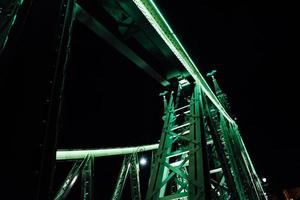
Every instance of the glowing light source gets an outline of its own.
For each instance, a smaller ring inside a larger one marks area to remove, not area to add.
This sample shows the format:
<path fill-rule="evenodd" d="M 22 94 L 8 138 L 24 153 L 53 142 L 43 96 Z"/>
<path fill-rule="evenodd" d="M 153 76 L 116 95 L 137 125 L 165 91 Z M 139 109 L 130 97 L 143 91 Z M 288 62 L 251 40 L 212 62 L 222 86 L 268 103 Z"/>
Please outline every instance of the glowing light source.
<path fill-rule="evenodd" d="M 267 180 L 264 176 L 262 179 L 262 180 L 264 183 L 268 181 Z"/>
<path fill-rule="evenodd" d="M 142 166 L 145 166 L 147 163 L 147 159 L 144 157 L 142 157 L 139 162 Z"/>
<path fill-rule="evenodd" d="M 181 79 L 180 81 L 179 79 L 179 84 L 181 87 L 182 88 L 191 84 L 189 82 L 187 79 Z"/>

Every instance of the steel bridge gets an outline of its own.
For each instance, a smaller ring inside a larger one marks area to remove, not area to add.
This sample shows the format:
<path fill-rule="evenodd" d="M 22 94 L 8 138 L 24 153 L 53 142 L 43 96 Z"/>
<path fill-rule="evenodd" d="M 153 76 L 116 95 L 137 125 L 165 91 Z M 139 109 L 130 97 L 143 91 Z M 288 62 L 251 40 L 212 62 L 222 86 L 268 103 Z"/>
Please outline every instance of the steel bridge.
<path fill-rule="evenodd" d="M 152 0 L 144 0 L 98 1 L 94 4 L 88 1 L 58 0 L 50 4 L 56 12 L 49 17 L 49 21 L 54 20 L 53 30 L 49 36 L 56 43 L 50 54 L 42 54 L 50 66 L 52 78 L 48 84 L 49 96 L 47 103 L 46 116 L 41 129 L 43 133 L 38 141 L 41 145 L 36 156 L 40 161 L 31 168 L 38 172 L 38 176 L 34 180 L 36 186 L 29 189 L 37 192 L 36 199 L 66 199 L 75 182 L 81 179 L 81 199 L 93 199 L 93 172 L 98 167 L 94 165 L 94 159 L 102 159 L 98 157 L 121 155 L 125 156 L 115 183 L 111 199 L 122 199 L 122 192 L 129 172 L 132 199 L 141 199 L 138 156 L 140 152 L 152 151 L 151 170 L 146 196 L 146 200 L 163 199 L 233 199 L 250 200 L 267 199 L 258 176 L 251 161 L 239 132 L 237 124 L 230 114 L 230 110 L 226 95 L 220 88 L 214 75 L 215 71 L 207 75 L 214 85 L 213 91 L 208 83 L 183 46 L 158 8 Z M 163 125 L 159 142 L 155 144 L 104 149 L 56 150 L 56 139 L 59 128 L 66 69 L 68 64 L 71 45 L 71 40 L 74 23 L 81 23 L 155 80 L 167 91 L 161 94 L 164 106 Z M 28 28 L 22 23 L 22 16 L 30 19 L 34 25 L 28 29 L 34 30 L 35 26 L 34 16 L 47 15 L 49 11 L 43 14 L 38 9 L 43 7 L 34 1 L 16 1 L 3 7 L 8 14 L 1 16 L 6 25 L 1 25 L 1 53 L 4 52 L 4 60 L 11 59 L 6 52 L 10 53 L 15 46 L 18 28 Z M 52 184 L 56 161 L 71 161 L 75 163 L 53 197 Z M 140 51 L 144 51 L 159 62 L 151 62 L 151 59 L 141 55 Z M 53 48 L 52 43 L 49 47 Z"/>

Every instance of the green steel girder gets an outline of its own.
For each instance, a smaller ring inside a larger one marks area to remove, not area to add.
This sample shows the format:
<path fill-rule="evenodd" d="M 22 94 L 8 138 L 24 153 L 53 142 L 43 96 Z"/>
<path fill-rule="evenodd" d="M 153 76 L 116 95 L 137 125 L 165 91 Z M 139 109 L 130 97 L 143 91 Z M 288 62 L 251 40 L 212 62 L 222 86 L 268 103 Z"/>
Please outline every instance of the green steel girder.
<path fill-rule="evenodd" d="M 238 133 L 237 129 L 233 129 L 231 125 L 227 123 L 225 119 L 221 117 L 221 127 L 223 131 L 225 136 L 227 136 L 227 140 L 231 143 L 232 148 L 238 169 L 239 176 L 241 177 L 241 181 L 243 185 L 244 189 L 251 199 L 257 199 L 264 198 L 264 192 L 263 190 L 260 182 L 256 175 L 255 169 L 251 167 L 251 160 L 250 163 L 241 142 L 241 138 Z"/>
<path fill-rule="evenodd" d="M 227 148 L 232 165 L 235 168 L 234 173 L 236 174 L 235 179 L 236 182 L 239 186 L 240 190 L 243 190 L 245 195 L 250 199 L 267 199 L 267 198 L 263 190 L 262 186 L 254 168 L 251 161 L 240 135 L 236 124 L 229 123 L 224 117 L 223 115 L 219 114 L 219 120 L 218 125 L 223 138 L 227 144 Z M 211 75 L 217 96 L 225 108 L 229 111 L 230 108 L 226 94 L 220 88 L 215 78 L 212 73 Z"/>
<path fill-rule="evenodd" d="M 172 30 L 155 4 L 152 0 L 132 0 L 140 10 L 142 12 L 149 22 L 172 51 L 185 68 L 194 79 L 200 87 L 201 89 L 216 107 L 219 111 L 230 123 L 236 123 L 230 116 L 224 108 L 205 80 L 192 60 Z"/>
<path fill-rule="evenodd" d="M 234 179 L 235 175 L 231 173 L 233 172 L 231 171 L 236 172 L 232 170 L 232 164 L 229 159 L 228 156 L 228 151 L 226 148 L 227 145 L 226 142 L 222 141 L 222 135 L 221 135 L 219 127 L 218 114 L 215 109 L 211 109 L 206 100 L 205 104 L 206 108 L 204 109 L 206 110 L 207 122 L 210 130 L 209 133 L 212 137 L 217 155 L 224 173 L 225 179 L 231 195 L 234 199 L 243 199 L 243 191 L 240 189 L 238 189 L 236 183 Z"/>
<path fill-rule="evenodd" d="M 190 131 L 189 135 L 191 140 L 196 142 L 189 142 L 189 178 L 194 181 L 200 185 L 195 185 L 190 182 L 189 187 L 189 199 L 196 199 L 203 200 L 207 199 L 210 194 L 206 192 L 205 185 L 205 177 L 207 176 L 208 172 L 205 171 L 204 157 L 206 156 L 204 149 L 206 148 L 205 135 L 203 121 L 203 114 L 202 97 L 200 87 L 196 84 L 190 105 Z"/>
<path fill-rule="evenodd" d="M 93 198 L 93 180 L 94 162 L 94 157 L 92 156 L 90 156 L 88 161 L 85 164 L 82 170 L 81 175 L 81 199 L 84 200 L 92 200 Z"/>
<path fill-rule="evenodd" d="M 166 178 L 166 174 L 168 174 L 168 172 L 166 168 L 165 167 L 164 163 L 168 160 L 167 155 L 169 155 L 171 151 L 171 148 L 172 140 L 168 133 L 172 131 L 171 130 L 173 126 L 175 117 L 174 114 L 174 109 L 173 96 L 171 95 L 167 109 L 164 118 L 164 124 L 162 133 L 158 150 L 157 151 L 155 157 L 155 163 L 151 171 L 149 187 L 147 192 L 146 199 L 159 199 L 159 195 L 163 195 L 165 189 L 161 187 L 163 182 Z"/>
<path fill-rule="evenodd" d="M 82 159 L 86 157 L 87 155 L 91 155 L 94 157 L 102 157 L 113 156 L 131 154 L 137 152 L 141 152 L 154 150 L 158 148 L 158 144 L 153 144 L 149 145 L 144 145 L 132 147 L 125 147 L 113 148 L 97 149 L 73 150 L 57 150 L 56 155 L 56 160 L 71 160 Z"/>
<path fill-rule="evenodd" d="M 211 199 L 224 199 L 251 200 L 266 199 L 262 187 L 240 135 L 236 124 L 227 112 L 229 107 L 226 96 L 221 90 L 213 76 L 213 82 L 217 91 L 215 95 L 165 20 L 152 0 L 132 0 L 134 2 L 175 55 L 195 80 L 196 84 L 190 105 L 189 123 L 181 125 L 176 124 L 175 108 L 172 93 L 168 104 L 164 101 L 166 106 L 164 118 L 164 124 L 158 148 L 152 165 L 148 191 L 146 196 L 146 200 L 171 199 L 187 199 L 191 200 L 198 199 L 202 200 Z M 153 77 L 165 86 L 169 84 L 159 75 L 134 53 L 130 51 L 98 22 L 77 5 L 78 19 L 103 38 L 109 38 L 112 45 L 122 53 L 149 73 Z M 131 189 L 132 199 L 140 200 L 139 175 L 139 168 L 136 154 L 125 155 L 117 184 L 112 199 L 120 199 L 127 175 L 130 169 Z M 91 199 L 92 185 L 87 180 L 91 180 L 92 174 L 92 164 L 90 159 L 85 158 L 83 162 L 75 164 L 58 194 L 58 199 L 63 199 L 70 189 L 80 170 L 82 170 L 83 182 L 83 199 Z M 213 140 L 212 147 L 207 147 L 209 140 Z"/>
<path fill-rule="evenodd" d="M 75 163 L 68 174 L 67 177 L 55 196 L 54 200 L 62 200 L 66 198 L 76 181 L 78 180 L 78 175 L 79 177 L 81 172 L 85 181 L 83 187 L 82 186 L 82 191 L 86 194 L 86 192 L 90 192 L 88 195 L 83 195 L 91 198 L 85 198 L 83 199 L 85 200 L 91 199 L 92 192 L 90 191 L 92 187 L 91 179 L 92 177 L 91 167 L 93 162 L 93 158 L 89 155 L 87 155 L 83 160 L 79 160 L 75 162 Z"/>
<path fill-rule="evenodd" d="M 112 200 L 117 200 L 122 199 L 122 194 L 123 190 L 126 180 L 128 172 L 129 171 L 130 176 L 131 194 L 132 200 L 141 200 L 140 184 L 139 177 L 139 166 L 137 153 L 132 153 L 134 154 L 125 155 L 123 161 L 122 165 L 117 182 L 112 198 Z"/>
<path fill-rule="evenodd" d="M 125 155 L 123 161 L 121 169 L 119 175 L 118 180 L 113 193 L 112 200 L 120 200 L 121 198 L 122 193 L 125 183 L 126 178 L 128 173 L 128 171 L 130 167 L 130 162 L 132 155 Z"/>
<path fill-rule="evenodd" d="M 151 170 L 150 183 L 147 193 L 146 199 L 174 199 L 178 198 L 199 199 L 207 199 L 210 195 L 205 191 L 209 191 L 206 177 L 209 172 L 207 170 L 204 157 L 206 157 L 205 149 L 206 143 L 204 134 L 203 117 L 201 113 L 200 106 L 202 102 L 200 92 L 200 87 L 197 85 L 190 107 L 190 116 L 187 121 L 179 122 L 184 124 L 173 124 L 178 122 L 175 113 L 172 94 L 164 118 L 164 125 L 158 151 L 155 158 L 155 163 Z M 185 137 L 183 133 L 189 134 Z M 177 109 L 177 111 L 182 110 L 183 109 Z M 177 189 L 171 189 L 175 187 Z"/>
<path fill-rule="evenodd" d="M 140 184 L 139 177 L 139 166 L 137 154 L 136 153 L 132 155 L 130 162 L 130 171 L 129 169 L 130 174 L 130 178 L 131 192 L 132 200 L 141 200 Z"/>
<path fill-rule="evenodd" d="M 189 107 L 191 108 L 189 112 L 184 111 L 181 108 L 174 110 L 173 96 L 171 95 L 164 117 L 164 125 L 158 150 L 151 169 L 150 184 L 148 189 L 146 198 L 147 200 L 170 199 L 182 198 L 191 200 L 196 199 L 214 199 L 223 200 L 233 199 L 242 200 L 246 199 L 253 200 L 264 199 L 263 190 L 260 189 L 260 183 L 256 181 L 254 171 L 252 169 L 251 163 L 245 153 L 245 149 L 236 128 L 206 99 L 206 95 L 201 92 L 200 86 L 196 84 Z M 189 121 L 176 119 L 181 115 L 174 113 L 178 111 L 189 113 Z"/>

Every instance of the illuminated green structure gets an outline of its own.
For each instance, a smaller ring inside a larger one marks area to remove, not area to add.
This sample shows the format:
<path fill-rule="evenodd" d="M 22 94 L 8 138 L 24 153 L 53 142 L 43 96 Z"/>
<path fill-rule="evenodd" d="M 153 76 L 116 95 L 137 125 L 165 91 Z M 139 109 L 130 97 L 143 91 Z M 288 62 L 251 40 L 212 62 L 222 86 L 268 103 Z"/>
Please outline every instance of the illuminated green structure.
<path fill-rule="evenodd" d="M 115 187 L 114 192 L 112 196 L 112 200 L 118 200 L 122 199 L 122 195 L 123 187 L 124 187 L 128 172 L 129 170 L 130 178 L 131 194 L 132 200 L 141 200 L 141 196 L 139 178 L 139 165 L 137 157 L 138 157 L 136 153 L 133 154 L 125 155 L 124 158 L 120 172 L 117 183 Z"/>
<path fill-rule="evenodd" d="M 73 186 L 77 180 L 81 175 L 81 199 L 86 200 L 92 200 L 93 186 L 93 173 L 94 161 L 94 157 L 90 155 L 86 155 L 84 159 L 80 160 L 77 160 L 69 172 L 65 180 L 56 194 L 54 198 L 54 200 L 61 200 L 66 198 Z"/>
<path fill-rule="evenodd" d="M 162 38 L 194 79 L 196 84 L 190 103 L 186 102 L 185 108 L 190 108 L 190 110 L 179 114 L 175 112 L 182 109 L 174 108 L 174 103 L 171 95 L 169 102 L 164 118 L 164 125 L 160 141 L 160 145 L 155 158 L 155 163 L 152 169 L 149 188 L 146 199 L 238 199 L 266 199 L 263 189 L 239 133 L 237 125 L 227 112 L 229 106 L 227 100 L 226 95 L 222 93 L 214 77 L 212 76 L 216 92 L 216 96 L 212 91 L 183 47 L 155 5 L 151 0 L 133 0 L 151 24 Z M 180 120 L 178 116 L 185 115 L 189 113 L 188 117 Z"/>
<path fill-rule="evenodd" d="M 164 124 L 159 144 L 143 146 L 144 151 L 157 149 L 152 163 L 148 189 L 146 197 L 147 200 L 170 199 L 184 199 L 195 200 L 218 199 L 223 200 L 227 199 L 254 200 L 267 199 L 238 130 L 238 126 L 228 113 L 229 107 L 226 96 L 222 91 L 212 73 L 210 73 L 215 89 L 214 93 L 208 84 L 156 6 L 151 0 L 137 0 L 127 1 L 120 1 L 120 5 L 129 4 L 134 4 L 149 22 L 152 27 L 179 61 L 188 74 L 193 78 L 192 83 L 178 79 L 178 90 L 172 92 L 170 96 L 164 96 L 166 104 L 164 116 Z M 138 150 L 133 148 L 120 149 L 92 150 L 57 152 L 57 160 L 75 160 L 75 164 L 53 199 L 65 199 L 79 175 L 82 181 L 82 199 L 92 199 L 94 157 L 118 155 L 125 154 L 124 159 L 115 188 L 112 199 L 122 199 L 122 192 L 128 172 L 130 173 L 132 199 L 141 199 L 139 180 L 139 167 L 137 159 Z M 149 65 L 110 32 L 78 4 L 71 1 L 66 0 L 65 9 L 68 17 L 64 24 L 66 37 L 63 41 L 69 45 L 72 25 L 74 18 L 86 25 L 100 37 L 105 39 L 114 47 L 165 87 L 170 85 L 169 80 L 148 66 Z M 22 5 L 23 1 L 17 1 L 11 16 L 0 16 L 8 22 L 0 35 L 0 50 L 4 49 L 17 15 L 18 7 Z M 182 90 L 194 91 L 187 92 L 185 97 L 181 95 Z"/>
<path fill-rule="evenodd" d="M 190 83 L 184 79 L 178 80 L 178 90 L 172 92 L 168 99 L 164 96 L 165 103 L 164 124 L 158 148 L 152 161 L 151 172 L 146 200 L 161 200 L 181 199 L 198 200 L 215 199 L 226 200 L 230 199 L 239 200 L 259 200 L 267 199 L 240 135 L 238 130 L 238 126 L 228 113 L 229 107 L 226 96 L 219 87 L 213 72 L 209 74 L 212 78 L 215 89 L 214 93 L 186 51 L 157 8 L 151 0 L 132 0 L 180 62 L 194 81 Z M 138 178 L 139 170 L 135 153 L 118 153 L 127 154 L 124 159 L 113 195 L 111 199 L 120 199 L 127 175 L 128 169 L 130 172 L 132 199 L 141 199 Z M 77 18 L 86 25 L 99 36 L 103 38 L 114 38 L 103 26 L 87 14 L 85 10 L 76 4 Z M 107 41 L 124 55 L 138 65 L 143 62 L 137 62 L 136 56 L 123 46 L 121 42 L 115 39 Z M 143 63 L 143 69 L 164 86 L 170 84 Z M 74 158 L 80 159 L 86 152 L 66 152 L 63 159 Z M 180 95 L 182 90 L 194 91 L 185 93 L 187 96 Z M 111 149 L 109 155 L 117 155 Z"/>
<path fill-rule="evenodd" d="M 236 124 L 228 122 L 213 104 L 209 102 L 207 96 L 201 91 L 200 87 L 196 83 L 190 102 L 184 102 L 187 104 L 179 108 L 174 107 L 173 95 L 171 95 L 164 117 L 164 124 L 159 147 L 157 151 L 151 173 L 150 181 L 146 199 L 234 199 L 266 199 L 263 189 L 250 160 L 241 138 Z M 219 88 L 215 79 L 213 78 L 217 91 L 217 97 L 225 99 L 225 95 Z M 224 106 L 229 103 L 223 100 Z"/>

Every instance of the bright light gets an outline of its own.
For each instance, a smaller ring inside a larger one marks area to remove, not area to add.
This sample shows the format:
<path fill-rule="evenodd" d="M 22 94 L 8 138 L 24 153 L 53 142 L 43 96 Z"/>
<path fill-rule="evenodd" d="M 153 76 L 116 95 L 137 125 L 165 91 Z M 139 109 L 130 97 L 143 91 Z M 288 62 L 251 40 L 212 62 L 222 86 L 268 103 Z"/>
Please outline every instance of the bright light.
<path fill-rule="evenodd" d="M 190 85 L 189 81 L 186 79 L 182 79 L 178 81 L 180 82 L 179 83 L 182 88 L 188 85 Z"/>
<path fill-rule="evenodd" d="M 142 157 L 139 162 L 140 162 L 141 165 L 144 166 L 147 164 L 147 159 L 143 157 Z"/>
<path fill-rule="evenodd" d="M 76 175 L 73 179 L 71 183 L 70 182 L 70 187 L 72 187 L 75 183 L 78 177 L 78 175 Z"/>
<path fill-rule="evenodd" d="M 268 180 L 266 178 L 262 178 L 262 180 L 264 183 Z"/>

